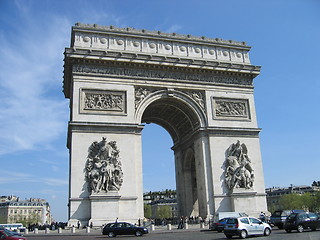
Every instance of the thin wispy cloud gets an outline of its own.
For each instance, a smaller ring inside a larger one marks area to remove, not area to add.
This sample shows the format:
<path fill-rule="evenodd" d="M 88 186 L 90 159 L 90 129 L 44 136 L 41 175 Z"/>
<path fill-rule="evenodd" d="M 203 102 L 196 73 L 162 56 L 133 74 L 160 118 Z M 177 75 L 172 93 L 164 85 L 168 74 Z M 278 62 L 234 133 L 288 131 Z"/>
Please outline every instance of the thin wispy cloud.
<path fill-rule="evenodd" d="M 71 24 L 65 19 L 53 19 L 54 23 L 49 31 L 39 31 L 38 27 L 28 26 L 25 31 L 20 29 L 16 38 L 17 42 L 10 42 L 2 36 L 0 40 L 1 47 L 0 52 L 1 56 L 0 65 L 1 76 L 0 77 L 0 85 L 1 103 L 0 108 L 1 114 L 0 119 L 1 123 L 0 130 L 2 134 L 0 136 L 0 154 L 5 154 L 19 151 L 45 147 L 60 135 L 66 131 L 66 123 L 68 115 L 67 101 L 65 101 L 61 92 L 62 80 L 62 52 L 68 38 L 68 31 L 64 29 Z M 37 25 L 28 18 L 25 23 Z"/>

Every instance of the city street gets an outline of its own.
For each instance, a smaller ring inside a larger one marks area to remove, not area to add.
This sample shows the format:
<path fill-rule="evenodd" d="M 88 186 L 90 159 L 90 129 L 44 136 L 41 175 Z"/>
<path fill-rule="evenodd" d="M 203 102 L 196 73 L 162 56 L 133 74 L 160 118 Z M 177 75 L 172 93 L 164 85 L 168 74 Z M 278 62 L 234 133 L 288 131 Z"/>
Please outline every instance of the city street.
<path fill-rule="evenodd" d="M 114 239 L 133 239 L 154 240 L 174 239 L 175 240 L 204 240 L 227 239 L 223 233 L 219 233 L 214 231 L 195 229 L 189 230 L 155 231 L 141 237 L 129 236 L 118 236 Z M 276 240 L 320 240 L 320 230 L 314 231 L 306 231 L 302 233 L 293 232 L 289 234 L 282 230 L 275 229 L 270 236 L 266 237 L 262 236 L 256 237 L 250 237 L 247 239 Z M 32 233 L 25 236 L 30 240 L 97 240 L 108 239 L 108 237 L 101 235 L 100 236 L 98 232 L 86 234 L 86 233 L 81 234 L 69 235 L 61 234 L 63 235 L 51 234 L 46 235 L 42 234 L 36 235 Z M 233 239 L 239 239 L 239 237 L 233 237 Z"/>

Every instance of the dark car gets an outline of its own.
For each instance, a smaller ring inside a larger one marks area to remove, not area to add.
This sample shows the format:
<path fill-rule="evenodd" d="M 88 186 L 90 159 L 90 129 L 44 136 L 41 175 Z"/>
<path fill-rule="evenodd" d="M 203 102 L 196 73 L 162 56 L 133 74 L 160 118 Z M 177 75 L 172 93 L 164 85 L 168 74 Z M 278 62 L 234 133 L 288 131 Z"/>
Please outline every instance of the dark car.
<path fill-rule="evenodd" d="M 9 240 L 27 240 L 27 238 L 17 235 L 12 234 L 10 231 L 2 230 L 0 230 L 0 239 Z"/>
<path fill-rule="evenodd" d="M 305 228 L 306 229 L 310 229 L 315 231 L 318 228 L 320 228 L 320 220 L 319 216 L 315 213 L 307 212 L 304 212 L 300 213 L 293 213 L 288 216 L 286 220 L 284 226 L 284 230 L 285 228 L 286 232 L 291 232 L 292 230 L 296 230 L 299 232 L 303 232 Z"/>
<path fill-rule="evenodd" d="M 215 231 L 221 232 L 223 231 L 228 219 L 229 218 L 223 218 L 221 219 L 217 222 L 213 222 L 211 226 L 212 231 L 213 230 L 217 230 Z"/>
<path fill-rule="evenodd" d="M 105 227 L 104 225 L 103 232 L 102 230 L 103 235 L 107 235 L 110 237 L 114 237 L 117 235 L 132 235 L 141 236 L 148 233 L 148 229 L 143 227 L 138 227 L 129 223 L 125 222 L 116 222 L 114 223 L 108 223 Z"/>
<path fill-rule="evenodd" d="M 271 215 L 270 220 L 270 224 L 274 226 L 276 226 L 280 229 L 283 229 L 284 224 L 288 216 L 292 213 L 296 213 L 305 212 L 302 210 L 277 210 Z"/>

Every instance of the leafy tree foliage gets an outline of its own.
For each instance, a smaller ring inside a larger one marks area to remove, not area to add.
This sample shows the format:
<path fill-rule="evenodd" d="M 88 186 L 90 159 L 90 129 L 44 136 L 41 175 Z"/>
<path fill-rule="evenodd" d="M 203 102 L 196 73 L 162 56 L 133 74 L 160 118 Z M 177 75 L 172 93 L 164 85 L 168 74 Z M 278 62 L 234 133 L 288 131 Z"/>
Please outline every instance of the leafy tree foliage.
<path fill-rule="evenodd" d="M 158 206 L 157 210 L 156 211 L 156 215 L 158 219 L 166 218 L 170 218 L 172 217 L 172 213 L 171 208 L 170 206 Z"/>
<path fill-rule="evenodd" d="M 152 212 L 151 205 L 145 204 L 144 205 L 144 217 L 147 218 L 151 218 Z"/>
<path fill-rule="evenodd" d="M 313 193 L 297 194 L 289 194 L 281 196 L 279 201 L 280 205 L 280 209 L 284 210 L 287 209 L 301 209 L 312 212 L 319 212 L 320 210 L 320 192 L 315 192 L 317 193 Z M 269 208 L 270 212 L 272 208 L 272 206 L 271 205 Z"/>

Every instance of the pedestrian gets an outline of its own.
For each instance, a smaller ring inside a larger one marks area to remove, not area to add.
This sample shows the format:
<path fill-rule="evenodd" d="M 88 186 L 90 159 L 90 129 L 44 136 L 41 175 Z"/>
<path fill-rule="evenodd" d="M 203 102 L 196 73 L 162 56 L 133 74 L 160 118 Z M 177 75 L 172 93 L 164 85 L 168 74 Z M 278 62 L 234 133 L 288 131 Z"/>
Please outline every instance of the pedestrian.
<path fill-rule="evenodd" d="M 260 220 L 263 222 L 267 221 L 266 220 L 266 217 L 264 213 L 262 211 L 259 216 Z"/>
<path fill-rule="evenodd" d="M 80 221 L 77 222 L 78 229 L 80 229 Z"/>

